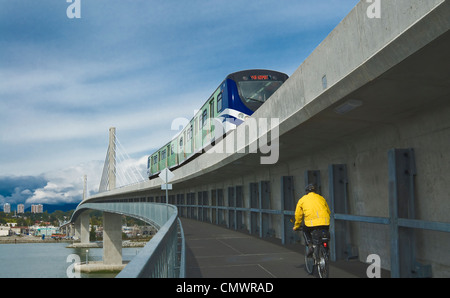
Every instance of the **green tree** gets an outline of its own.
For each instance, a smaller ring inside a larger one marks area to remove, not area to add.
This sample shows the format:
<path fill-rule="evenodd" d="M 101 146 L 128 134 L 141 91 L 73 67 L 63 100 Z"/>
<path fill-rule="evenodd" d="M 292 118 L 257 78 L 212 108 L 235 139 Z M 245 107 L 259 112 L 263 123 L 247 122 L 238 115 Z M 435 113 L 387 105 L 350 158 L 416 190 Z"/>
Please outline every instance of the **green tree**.
<path fill-rule="evenodd" d="M 90 241 L 95 241 L 97 240 L 96 233 L 94 226 L 95 225 L 91 225 L 90 234 L 89 239 L 90 237 Z"/>

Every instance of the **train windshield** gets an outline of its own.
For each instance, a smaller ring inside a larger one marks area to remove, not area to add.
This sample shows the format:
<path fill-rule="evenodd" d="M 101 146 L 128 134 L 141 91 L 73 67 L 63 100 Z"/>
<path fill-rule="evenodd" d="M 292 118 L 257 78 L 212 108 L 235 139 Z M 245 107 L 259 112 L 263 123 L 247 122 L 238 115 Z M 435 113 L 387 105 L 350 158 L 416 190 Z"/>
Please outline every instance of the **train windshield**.
<path fill-rule="evenodd" d="M 266 101 L 283 83 L 282 81 L 268 81 L 251 80 L 247 81 L 239 81 L 238 83 L 242 100 L 248 107 L 254 111 Z"/>

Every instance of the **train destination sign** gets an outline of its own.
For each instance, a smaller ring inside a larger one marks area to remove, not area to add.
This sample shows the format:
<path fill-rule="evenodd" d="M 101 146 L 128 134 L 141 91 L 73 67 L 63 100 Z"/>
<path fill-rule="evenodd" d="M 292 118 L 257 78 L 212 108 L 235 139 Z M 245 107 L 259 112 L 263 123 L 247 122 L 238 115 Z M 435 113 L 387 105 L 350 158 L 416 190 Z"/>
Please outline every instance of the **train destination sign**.
<path fill-rule="evenodd" d="M 250 78 L 252 80 L 268 80 L 270 79 L 269 75 L 251 75 Z"/>

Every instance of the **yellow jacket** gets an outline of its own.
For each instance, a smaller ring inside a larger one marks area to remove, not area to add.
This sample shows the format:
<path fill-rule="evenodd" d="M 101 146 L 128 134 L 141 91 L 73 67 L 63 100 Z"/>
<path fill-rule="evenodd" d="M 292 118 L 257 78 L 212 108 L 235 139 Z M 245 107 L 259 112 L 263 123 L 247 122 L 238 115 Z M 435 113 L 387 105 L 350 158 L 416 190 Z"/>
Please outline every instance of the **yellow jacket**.
<path fill-rule="evenodd" d="M 305 225 L 308 227 L 321 226 L 326 225 L 330 225 L 330 210 L 326 201 L 323 197 L 313 192 L 308 193 L 310 194 L 305 195 L 298 201 L 295 213 L 295 221 L 294 230 L 299 228 L 304 216 Z"/>

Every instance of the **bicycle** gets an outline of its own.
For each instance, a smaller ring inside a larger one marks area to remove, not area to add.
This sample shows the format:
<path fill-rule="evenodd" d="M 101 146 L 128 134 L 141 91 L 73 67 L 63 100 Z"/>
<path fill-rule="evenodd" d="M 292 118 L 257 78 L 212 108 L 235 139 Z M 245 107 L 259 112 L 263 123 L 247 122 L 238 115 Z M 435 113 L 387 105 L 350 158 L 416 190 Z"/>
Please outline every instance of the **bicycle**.
<path fill-rule="evenodd" d="M 329 246 L 330 234 L 328 230 L 322 229 L 313 230 L 311 233 L 313 252 L 312 254 L 309 254 L 309 241 L 304 230 L 304 227 L 303 223 L 297 231 L 302 231 L 305 242 L 305 267 L 308 274 L 313 274 L 314 267 L 316 267 L 320 278 L 328 278 L 329 274 Z M 291 218 L 290 222 L 295 224 L 295 220 Z"/>
<path fill-rule="evenodd" d="M 317 271 L 320 278 L 328 278 L 329 274 L 329 245 L 330 235 L 328 230 L 319 229 L 311 232 L 312 240 L 313 253 L 309 255 L 309 242 L 305 232 L 302 228 L 303 235 L 305 240 L 305 264 L 306 270 L 309 274 L 313 274 L 314 268 L 315 266 L 317 269 Z"/>

